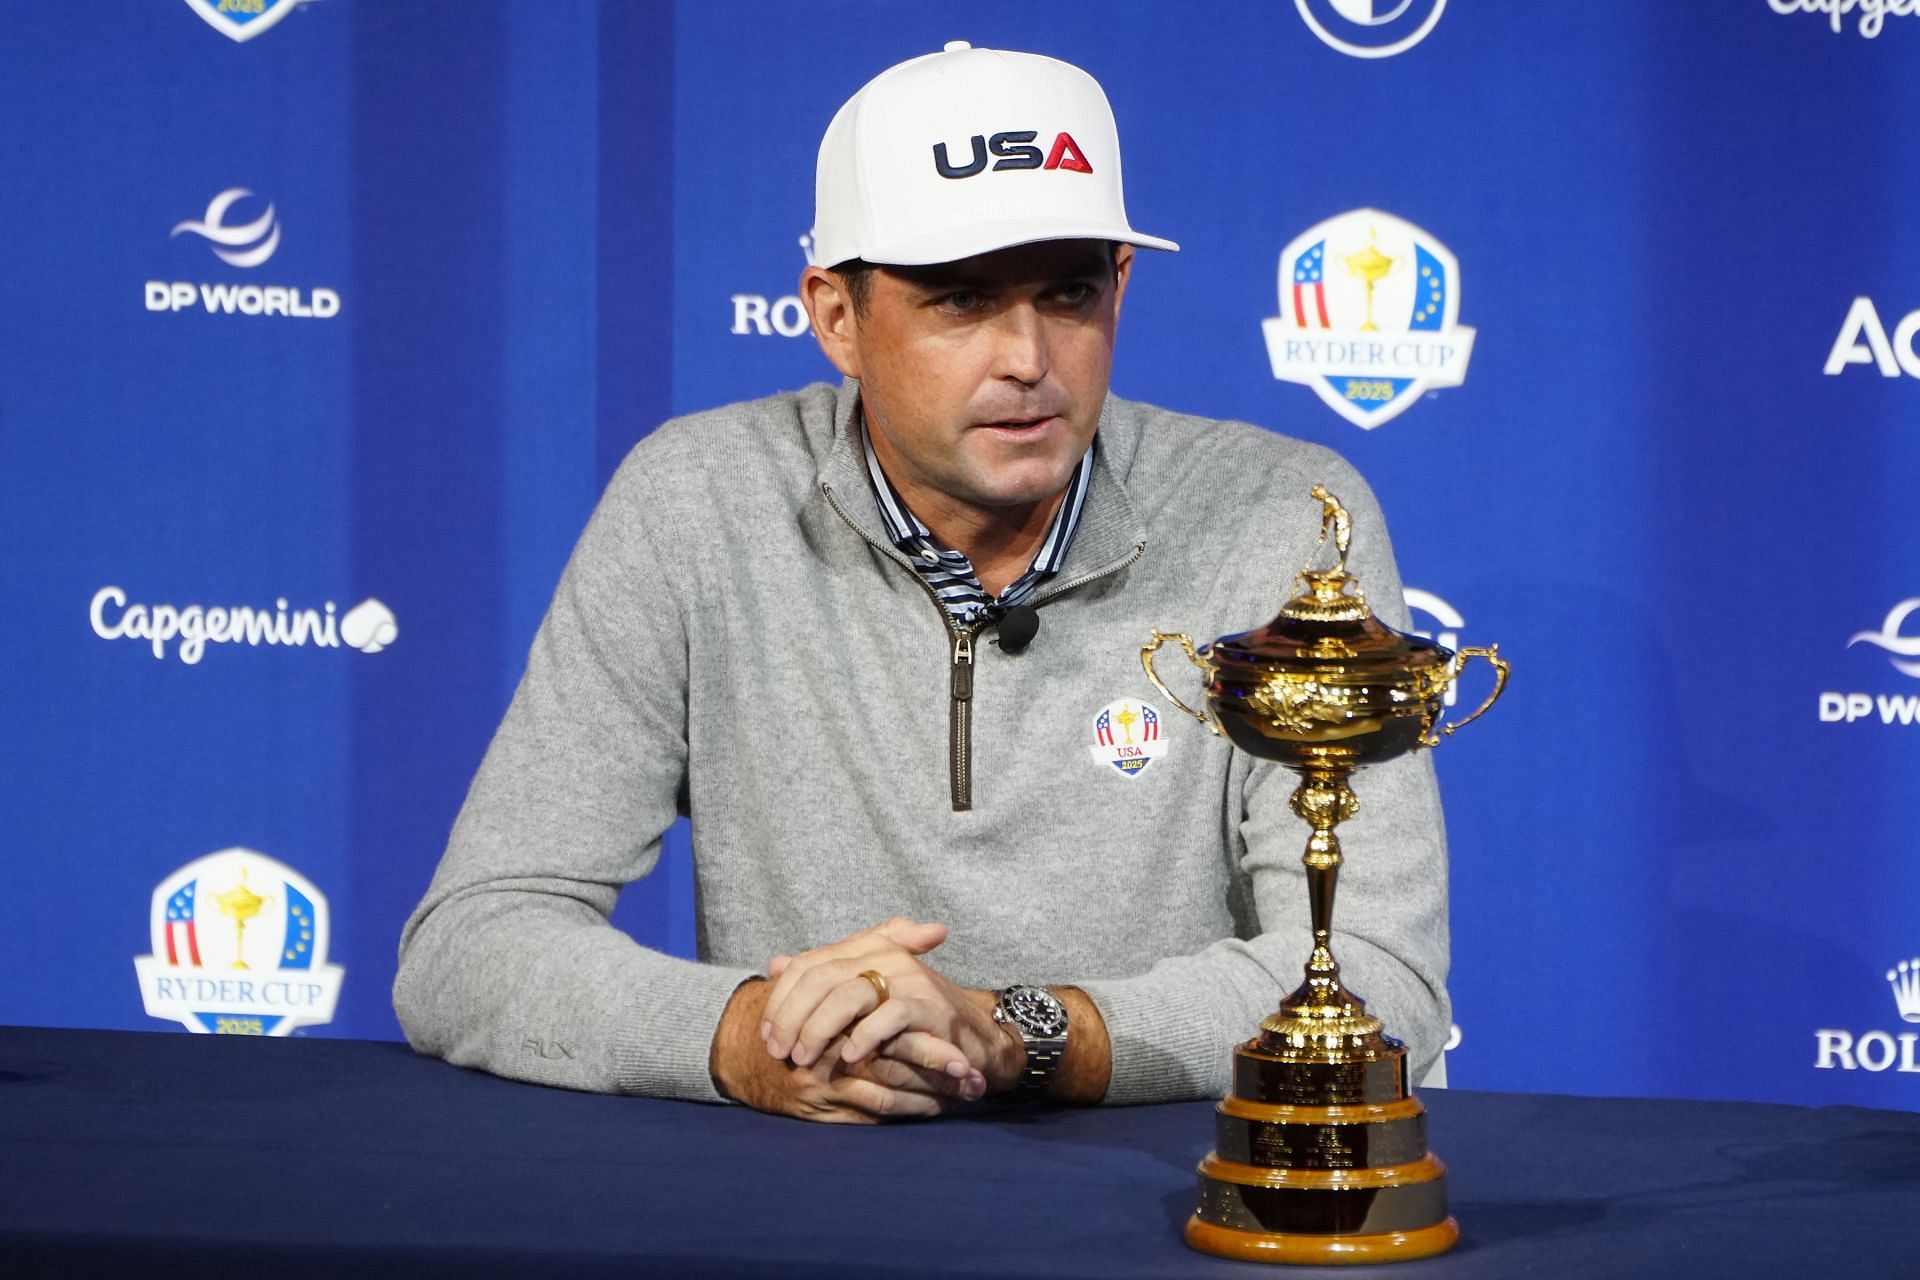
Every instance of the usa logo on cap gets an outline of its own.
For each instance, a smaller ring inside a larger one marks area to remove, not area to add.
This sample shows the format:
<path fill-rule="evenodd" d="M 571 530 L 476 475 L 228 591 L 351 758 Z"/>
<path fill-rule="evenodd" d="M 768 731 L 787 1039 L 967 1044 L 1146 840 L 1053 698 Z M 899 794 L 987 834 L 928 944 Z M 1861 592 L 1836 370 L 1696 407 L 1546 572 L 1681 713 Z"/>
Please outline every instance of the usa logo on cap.
<path fill-rule="evenodd" d="M 809 263 L 826 269 L 856 259 L 887 265 L 935 265 L 1041 240 L 1100 239 L 1171 251 L 1176 243 L 1133 230 L 1125 211 L 1117 127 L 1106 94 L 1087 71 L 1042 55 L 975 47 L 953 40 L 940 52 L 908 60 L 880 73 L 844 104 L 829 123 L 818 153 Z"/>

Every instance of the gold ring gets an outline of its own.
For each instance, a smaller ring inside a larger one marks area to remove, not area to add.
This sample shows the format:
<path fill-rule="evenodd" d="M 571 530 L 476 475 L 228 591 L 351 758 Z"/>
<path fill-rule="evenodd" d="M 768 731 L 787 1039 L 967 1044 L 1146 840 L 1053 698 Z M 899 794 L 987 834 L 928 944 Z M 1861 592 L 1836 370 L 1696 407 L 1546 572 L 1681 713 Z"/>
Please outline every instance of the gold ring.
<path fill-rule="evenodd" d="M 877 998 L 876 1009 L 887 1002 L 889 995 L 888 985 L 884 976 L 877 971 L 869 969 L 861 973 L 857 976 L 867 981 L 872 988 Z"/>

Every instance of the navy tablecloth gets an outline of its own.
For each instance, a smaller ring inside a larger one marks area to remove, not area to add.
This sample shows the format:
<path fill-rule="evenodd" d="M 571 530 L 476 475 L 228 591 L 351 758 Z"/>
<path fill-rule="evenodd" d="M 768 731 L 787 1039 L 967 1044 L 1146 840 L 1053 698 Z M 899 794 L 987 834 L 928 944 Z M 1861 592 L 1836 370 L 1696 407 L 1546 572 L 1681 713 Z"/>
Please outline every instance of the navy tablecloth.
<path fill-rule="evenodd" d="M 822 1127 L 732 1108 L 569 1093 L 464 1072 L 389 1043 L 0 1028 L 0 1277 L 198 1273 L 232 1279 L 317 1275 L 514 1275 L 936 1277 L 1272 1276 L 1276 1269 L 1200 1256 L 1181 1245 L 1179 1229 L 1194 1203 L 1193 1165 L 1212 1143 L 1209 1103 L 1106 1109 L 989 1109 L 936 1122 L 875 1128 Z M 1448 1164 L 1463 1243 L 1442 1258 L 1342 1273 L 1404 1277 L 1920 1276 L 1920 1115 L 1857 1109 L 1453 1092 L 1427 1092 L 1433 1150 Z"/>

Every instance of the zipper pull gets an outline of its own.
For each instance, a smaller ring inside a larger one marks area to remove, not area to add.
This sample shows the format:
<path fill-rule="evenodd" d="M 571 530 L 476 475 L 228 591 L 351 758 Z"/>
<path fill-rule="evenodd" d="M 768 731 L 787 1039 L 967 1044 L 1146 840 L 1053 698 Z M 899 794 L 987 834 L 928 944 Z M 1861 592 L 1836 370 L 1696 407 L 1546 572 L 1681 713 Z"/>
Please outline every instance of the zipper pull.
<path fill-rule="evenodd" d="M 960 629 L 955 632 L 952 660 L 951 695 L 955 700 L 970 701 L 973 693 L 973 633 L 971 629 Z"/>

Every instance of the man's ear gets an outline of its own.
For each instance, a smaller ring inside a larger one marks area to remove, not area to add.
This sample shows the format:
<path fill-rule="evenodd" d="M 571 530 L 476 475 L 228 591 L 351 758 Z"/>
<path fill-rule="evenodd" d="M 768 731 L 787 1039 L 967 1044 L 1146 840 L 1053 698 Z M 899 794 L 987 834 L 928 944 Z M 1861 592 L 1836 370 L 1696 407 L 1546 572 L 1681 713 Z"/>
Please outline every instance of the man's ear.
<path fill-rule="evenodd" d="M 810 266 L 802 272 L 799 283 L 800 298 L 809 316 L 813 335 L 825 355 L 842 375 L 856 379 L 860 377 L 858 354 L 858 320 L 843 278 L 829 270 Z"/>
<path fill-rule="evenodd" d="M 1134 246 L 1123 243 L 1115 245 L 1114 254 L 1115 278 L 1115 294 L 1113 306 L 1114 321 L 1117 321 L 1130 275 L 1130 270 L 1135 254 Z"/>

